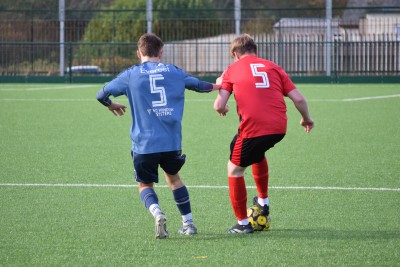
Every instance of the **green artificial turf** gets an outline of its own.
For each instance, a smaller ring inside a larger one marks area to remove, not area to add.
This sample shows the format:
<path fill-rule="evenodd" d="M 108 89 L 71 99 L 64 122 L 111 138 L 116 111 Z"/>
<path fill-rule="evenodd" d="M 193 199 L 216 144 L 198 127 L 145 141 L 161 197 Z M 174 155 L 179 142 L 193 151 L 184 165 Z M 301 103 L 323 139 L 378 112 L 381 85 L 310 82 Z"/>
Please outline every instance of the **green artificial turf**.
<path fill-rule="evenodd" d="M 171 193 L 162 177 L 156 189 L 161 207 L 167 213 L 170 236 L 167 240 L 155 240 L 153 218 L 141 203 L 133 177 L 129 135 L 130 116 L 115 117 L 94 99 L 102 84 L 0 84 L 0 266 L 266 266 L 399 266 L 400 252 L 400 104 L 400 87 L 396 84 L 298 84 L 299 88 L 307 98 L 317 127 L 307 135 L 299 125 L 300 116 L 288 99 L 288 132 L 284 140 L 266 153 L 270 170 L 271 231 L 248 235 L 231 235 L 226 232 L 235 222 L 228 195 L 226 172 L 226 165 L 229 155 L 229 144 L 237 128 L 238 121 L 233 98 L 230 102 L 231 110 L 227 117 L 219 117 L 211 107 L 217 93 L 201 94 L 187 91 L 183 128 L 183 152 L 187 154 L 187 161 L 180 174 L 190 190 L 194 220 L 200 232 L 195 236 L 181 236 L 176 232 L 182 223 Z M 249 206 L 256 193 L 250 169 L 246 173 Z M 127 99 L 120 98 L 116 101 L 127 104 Z"/>

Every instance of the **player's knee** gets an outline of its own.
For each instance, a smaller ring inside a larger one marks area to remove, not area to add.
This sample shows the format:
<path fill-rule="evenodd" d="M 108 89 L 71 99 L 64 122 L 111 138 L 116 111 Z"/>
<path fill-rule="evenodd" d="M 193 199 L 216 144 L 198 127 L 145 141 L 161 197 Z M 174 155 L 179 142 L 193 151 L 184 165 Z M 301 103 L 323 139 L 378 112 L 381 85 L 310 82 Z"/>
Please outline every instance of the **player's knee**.
<path fill-rule="evenodd" d="M 228 176 L 231 177 L 239 177 L 244 176 L 244 172 L 246 168 L 236 165 L 230 161 L 228 163 L 227 169 L 228 167 Z"/>
<path fill-rule="evenodd" d="M 184 184 L 180 177 L 178 173 L 174 175 L 171 175 L 167 173 L 165 173 L 165 176 L 167 183 L 172 190 L 174 190 L 183 186 Z"/>

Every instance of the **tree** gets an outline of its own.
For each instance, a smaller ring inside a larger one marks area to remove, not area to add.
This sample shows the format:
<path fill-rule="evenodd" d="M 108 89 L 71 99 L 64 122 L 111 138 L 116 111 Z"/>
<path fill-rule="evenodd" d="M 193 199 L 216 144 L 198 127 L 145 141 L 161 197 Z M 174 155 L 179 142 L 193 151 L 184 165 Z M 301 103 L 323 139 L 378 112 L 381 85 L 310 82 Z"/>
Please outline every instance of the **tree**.
<path fill-rule="evenodd" d="M 106 10 L 100 11 L 98 15 L 89 23 L 83 39 L 86 42 L 135 42 L 141 35 L 147 31 L 146 26 L 146 0 L 138 0 L 134 1 L 128 0 L 117 0 Z M 187 23 L 189 19 L 193 20 L 193 18 L 204 19 L 207 14 L 209 19 L 214 14 L 210 14 L 210 10 L 206 11 L 204 9 L 212 9 L 212 0 L 173 0 L 165 1 L 163 0 L 153 1 L 153 32 L 159 35 L 165 41 L 187 38 L 206 36 L 209 33 L 198 29 L 193 29 L 189 23 Z M 186 32 L 187 35 L 181 37 L 171 34 L 171 30 L 181 32 Z M 177 22 L 176 26 L 162 27 L 165 23 L 171 23 L 171 21 Z M 210 20 L 213 24 L 216 20 Z"/>
<path fill-rule="evenodd" d="M 85 44 L 81 45 L 74 57 L 75 62 L 81 62 L 88 58 L 92 59 L 91 64 L 99 65 L 103 69 L 113 72 L 124 68 L 132 64 L 135 48 L 131 45 L 126 43 L 135 43 L 141 35 L 147 31 L 146 26 L 146 0 L 116 0 L 113 4 L 106 9 L 99 10 L 97 14 L 89 23 L 84 33 L 83 42 L 87 43 L 100 42 L 120 42 L 125 44 L 107 46 L 109 45 L 96 45 L 92 46 Z M 221 28 L 219 18 L 212 9 L 212 0 L 153 0 L 153 32 L 160 36 L 165 41 L 172 41 L 184 39 L 198 38 L 210 35 L 210 28 Z M 201 27 L 199 27 L 199 20 L 202 20 Z"/>

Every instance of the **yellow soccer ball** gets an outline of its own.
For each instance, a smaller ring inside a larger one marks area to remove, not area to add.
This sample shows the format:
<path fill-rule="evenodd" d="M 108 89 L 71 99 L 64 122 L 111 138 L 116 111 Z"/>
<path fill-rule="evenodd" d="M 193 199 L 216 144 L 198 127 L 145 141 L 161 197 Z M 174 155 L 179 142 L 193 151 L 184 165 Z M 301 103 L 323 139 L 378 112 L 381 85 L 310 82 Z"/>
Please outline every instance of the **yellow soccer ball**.
<path fill-rule="evenodd" d="M 248 219 L 251 224 L 254 231 L 268 231 L 270 227 L 270 216 L 265 216 L 260 214 L 260 209 L 256 206 L 254 206 L 247 209 L 247 213 Z"/>

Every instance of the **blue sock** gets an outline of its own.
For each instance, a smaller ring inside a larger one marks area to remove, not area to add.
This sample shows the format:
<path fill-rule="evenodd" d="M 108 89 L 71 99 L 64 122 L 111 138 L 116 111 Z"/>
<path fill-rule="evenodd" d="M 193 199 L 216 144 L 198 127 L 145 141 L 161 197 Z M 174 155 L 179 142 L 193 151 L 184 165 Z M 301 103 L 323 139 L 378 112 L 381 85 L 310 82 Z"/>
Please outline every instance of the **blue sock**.
<path fill-rule="evenodd" d="M 157 195 L 154 190 L 153 188 L 145 188 L 140 192 L 140 196 L 142 201 L 148 210 L 150 206 L 150 205 L 154 204 L 158 204 L 158 199 Z"/>
<path fill-rule="evenodd" d="M 173 193 L 174 199 L 179 210 L 182 216 L 187 214 L 191 213 L 191 208 L 190 204 L 189 193 L 185 185 L 182 187 L 172 191 Z"/>

